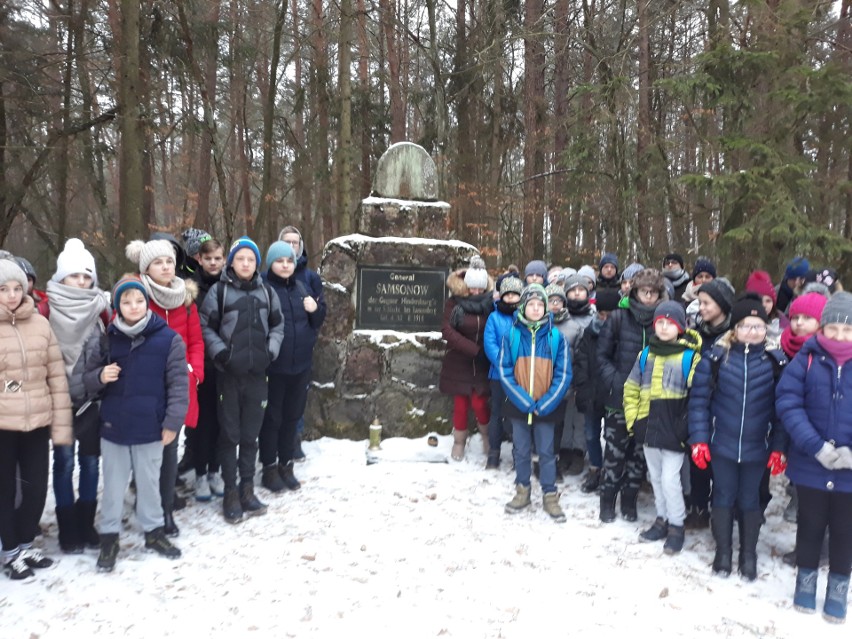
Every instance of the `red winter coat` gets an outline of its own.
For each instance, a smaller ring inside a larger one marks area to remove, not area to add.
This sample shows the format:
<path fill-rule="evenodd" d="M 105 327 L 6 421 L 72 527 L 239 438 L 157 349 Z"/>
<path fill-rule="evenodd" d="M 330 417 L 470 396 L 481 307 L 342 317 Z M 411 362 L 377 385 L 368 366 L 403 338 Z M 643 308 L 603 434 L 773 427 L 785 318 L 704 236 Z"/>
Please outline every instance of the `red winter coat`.
<path fill-rule="evenodd" d="M 198 292 L 197 284 L 193 281 L 186 280 L 186 297 L 184 306 L 175 309 L 167 310 L 159 306 L 153 299 L 149 299 L 149 309 L 165 320 L 169 327 L 182 337 L 186 346 L 186 357 L 188 366 L 189 384 L 189 406 L 184 423 L 188 427 L 193 428 L 197 426 L 199 409 L 198 402 L 197 386 L 204 381 L 204 345 L 198 312 L 194 301 Z"/>
<path fill-rule="evenodd" d="M 467 312 L 460 326 L 454 327 L 451 322 L 453 312 L 457 305 L 457 300 L 469 297 L 468 287 L 464 283 L 465 269 L 450 274 L 447 280 L 447 285 L 452 295 L 445 304 L 442 328 L 442 335 L 447 344 L 447 348 L 442 364 L 439 381 L 439 389 L 442 393 L 452 395 L 469 395 L 474 391 L 480 395 L 489 395 L 490 387 L 488 376 L 490 365 L 484 350 L 484 333 L 489 312 L 494 308 L 489 295 L 484 296 L 487 300 L 482 303 L 481 313 Z M 489 277 L 488 291 L 493 290 L 493 285 Z"/>

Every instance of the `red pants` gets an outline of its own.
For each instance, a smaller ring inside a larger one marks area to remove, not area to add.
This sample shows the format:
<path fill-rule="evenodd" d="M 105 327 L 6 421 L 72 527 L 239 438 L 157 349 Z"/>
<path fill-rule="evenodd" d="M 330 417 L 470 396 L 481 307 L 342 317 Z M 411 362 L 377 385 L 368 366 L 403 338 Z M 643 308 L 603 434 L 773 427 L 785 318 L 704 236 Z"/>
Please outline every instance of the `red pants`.
<path fill-rule="evenodd" d="M 490 420 L 490 412 L 489 397 L 485 395 L 480 395 L 474 392 L 469 395 L 454 395 L 454 401 L 453 422 L 455 430 L 467 430 L 467 421 L 468 410 L 472 407 L 478 424 L 484 426 L 488 424 Z"/>

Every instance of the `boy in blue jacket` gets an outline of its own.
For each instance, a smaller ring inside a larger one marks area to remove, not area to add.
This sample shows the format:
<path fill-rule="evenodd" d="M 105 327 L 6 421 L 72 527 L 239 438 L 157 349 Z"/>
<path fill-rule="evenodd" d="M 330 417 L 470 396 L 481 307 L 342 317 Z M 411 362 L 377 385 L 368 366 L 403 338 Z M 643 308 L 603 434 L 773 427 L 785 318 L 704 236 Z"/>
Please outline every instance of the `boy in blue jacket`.
<path fill-rule="evenodd" d="M 500 382 L 509 400 L 505 407 L 505 413 L 511 422 L 513 430 L 513 447 L 516 475 L 516 495 L 505 507 L 506 512 L 512 514 L 520 512 L 530 505 L 531 488 L 532 440 L 534 436 L 539 458 L 544 511 L 557 522 L 565 522 L 566 518 L 559 504 L 556 489 L 556 460 L 553 448 L 556 418 L 561 419 L 557 411 L 571 383 L 571 367 L 569 350 L 562 336 L 553 325 L 550 313 L 546 311 L 547 297 L 544 287 L 539 284 L 531 284 L 524 288 L 513 325 L 503 339 L 499 359 Z"/>
<path fill-rule="evenodd" d="M 117 314 L 108 328 L 105 339 L 95 331 L 86 344 L 87 354 L 83 383 L 90 398 L 100 394 L 101 447 L 103 464 L 103 486 L 100 526 L 101 551 L 97 561 L 98 571 L 111 572 L 114 568 L 119 548 L 118 540 L 125 492 L 132 471 L 136 485 L 136 516 L 145 533 L 145 547 L 169 558 L 178 558 L 182 554 L 165 536 L 163 510 L 160 497 L 159 480 L 164 447 L 173 441 L 180 430 L 189 404 L 189 390 L 183 339 L 158 316 L 149 310 L 147 293 L 142 282 L 134 277 L 125 277 L 116 284 L 112 294 L 113 306 Z"/>

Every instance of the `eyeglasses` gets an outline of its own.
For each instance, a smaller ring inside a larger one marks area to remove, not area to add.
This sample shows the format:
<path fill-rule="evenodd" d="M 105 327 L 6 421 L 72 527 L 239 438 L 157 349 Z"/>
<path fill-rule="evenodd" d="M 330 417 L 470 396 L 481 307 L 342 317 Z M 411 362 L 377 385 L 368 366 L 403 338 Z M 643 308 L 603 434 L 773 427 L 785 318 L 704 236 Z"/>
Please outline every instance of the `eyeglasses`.
<path fill-rule="evenodd" d="M 736 327 L 737 331 L 744 333 L 748 333 L 761 334 L 767 332 L 767 326 L 764 324 L 757 325 L 755 324 L 749 325 L 741 324 Z"/>
<path fill-rule="evenodd" d="M 637 295 L 647 298 L 650 298 L 655 296 L 659 296 L 659 291 L 655 289 L 647 288 L 641 288 L 637 290 Z"/>

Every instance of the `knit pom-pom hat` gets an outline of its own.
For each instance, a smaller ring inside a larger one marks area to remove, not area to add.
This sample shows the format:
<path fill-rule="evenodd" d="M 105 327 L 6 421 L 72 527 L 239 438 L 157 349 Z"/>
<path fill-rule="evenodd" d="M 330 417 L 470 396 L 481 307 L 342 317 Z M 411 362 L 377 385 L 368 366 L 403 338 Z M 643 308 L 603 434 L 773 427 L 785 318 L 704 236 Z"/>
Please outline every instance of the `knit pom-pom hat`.
<path fill-rule="evenodd" d="M 151 262 L 160 257 L 169 257 L 176 261 L 176 252 L 174 247 L 170 241 L 163 239 L 157 239 L 146 242 L 141 240 L 134 240 L 127 244 L 125 251 L 126 257 L 132 262 L 138 264 L 138 269 L 140 274 L 146 274 Z"/>

